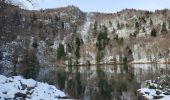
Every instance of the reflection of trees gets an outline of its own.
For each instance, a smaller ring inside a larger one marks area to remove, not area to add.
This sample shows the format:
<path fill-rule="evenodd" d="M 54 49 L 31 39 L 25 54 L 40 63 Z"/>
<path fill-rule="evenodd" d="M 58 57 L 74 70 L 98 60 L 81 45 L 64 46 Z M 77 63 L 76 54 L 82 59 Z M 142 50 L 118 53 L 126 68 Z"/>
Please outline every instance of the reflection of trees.
<path fill-rule="evenodd" d="M 76 98 L 82 98 L 84 91 L 84 87 L 82 83 L 81 76 L 80 72 L 79 71 L 77 65 L 75 69 L 76 72 L 73 74 L 69 74 L 72 76 L 71 79 L 69 79 L 68 78 L 67 87 L 66 91 L 72 96 Z"/>
<path fill-rule="evenodd" d="M 136 86 L 137 88 L 138 86 L 135 79 L 134 78 L 134 69 L 130 66 L 126 64 L 127 65 L 123 65 L 119 66 L 120 68 L 120 73 L 118 73 L 112 74 L 112 77 L 109 82 L 111 83 L 112 93 L 112 99 L 121 100 L 123 98 L 128 98 L 126 97 L 121 97 L 124 95 L 121 93 L 125 92 L 123 93 L 132 93 L 133 96 L 133 92 L 134 94 L 136 90 Z M 135 98 L 135 97 L 136 96 L 132 97 Z"/>
<path fill-rule="evenodd" d="M 58 72 L 57 75 L 57 80 L 60 91 L 61 90 L 65 88 L 65 82 L 66 76 L 65 71 L 63 72 Z"/>
<path fill-rule="evenodd" d="M 107 99 L 109 100 L 111 97 L 111 90 L 110 86 L 107 81 L 106 79 L 102 78 L 100 78 L 98 82 L 98 86 L 100 94 L 102 97 L 102 98 Z"/>
<path fill-rule="evenodd" d="M 131 98 L 134 100 L 136 99 L 136 90 L 139 89 L 140 85 L 141 84 L 137 81 L 136 77 L 138 76 L 134 75 L 135 68 L 129 65 L 124 66 L 122 65 L 118 65 L 116 66 L 111 66 L 112 67 L 111 70 L 110 69 L 109 66 L 104 66 L 106 67 L 100 66 L 96 66 L 96 68 L 95 73 L 92 69 L 92 67 L 84 67 L 83 65 L 83 71 L 81 68 L 81 72 L 80 74 L 79 67 L 80 66 L 76 66 L 68 67 L 68 71 L 66 72 L 61 70 L 57 70 L 57 74 L 55 71 L 48 76 L 48 80 L 49 78 L 51 80 L 51 84 L 57 84 L 57 85 L 60 89 L 64 89 L 68 94 L 74 98 L 81 98 L 85 97 L 89 99 L 90 100 L 97 100 L 95 99 L 102 100 L 121 100 L 124 98 Z M 149 75 L 154 75 L 152 71 L 156 69 L 157 70 L 156 72 L 160 71 L 160 67 L 156 68 L 156 66 L 151 66 L 155 68 L 148 68 L 146 72 L 142 71 L 141 73 L 137 73 L 142 77 L 143 81 Z M 130 95 L 127 94 L 129 94 L 133 97 L 127 97 Z M 169 72 L 164 69 L 163 71 Z M 109 70 L 112 71 L 110 73 Z M 120 71 L 117 70 L 121 69 L 120 70 Z M 106 70 L 107 72 L 107 73 L 105 72 Z M 86 87 L 86 92 L 85 90 Z M 65 83 L 66 81 L 66 85 Z"/>
<path fill-rule="evenodd" d="M 114 69 L 113 73 L 105 73 L 105 70 L 100 66 L 96 66 L 96 77 L 91 84 L 93 84 L 89 91 L 90 91 L 90 100 L 96 100 L 96 98 L 100 100 L 121 100 L 122 98 L 122 93 L 128 91 L 128 86 L 132 86 L 137 83 L 136 82 L 134 79 L 134 69 L 131 69 L 131 67 L 125 66 L 112 66 Z M 120 68 L 120 72 L 117 72 L 118 67 Z M 133 85 L 129 84 L 133 82 L 134 83 Z M 108 78 L 108 75 L 112 77 L 110 78 Z M 135 91 L 137 90 L 133 90 L 133 88 L 132 87 L 132 91 Z M 117 68 L 114 68 L 115 67 Z M 106 69 L 107 71 L 107 68 Z"/>
<path fill-rule="evenodd" d="M 99 65 L 95 68 L 98 68 L 96 69 L 97 77 L 97 86 L 99 89 L 99 93 L 101 97 L 101 99 L 110 100 L 111 98 L 111 90 L 110 85 L 107 80 L 107 77 L 105 77 L 105 73 L 104 72 Z"/>
<path fill-rule="evenodd" d="M 136 68 L 129 65 L 124 66 L 122 65 L 111 66 L 111 70 L 110 70 L 109 66 L 104 66 L 106 67 L 100 66 L 96 66 L 96 68 L 95 73 L 92 67 L 84 67 L 83 65 L 83 70 L 79 71 L 79 66 L 68 66 L 68 70 L 66 73 L 63 69 L 51 72 L 49 72 L 47 77 L 48 81 L 44 81 L 57 86 L 61 89 L 62 89 L 72 97 L 75 98 L 83 98 L 91 100 L 120 100 L 124 99 L 129 98 L 133 100 L 136 100 L 136 90 L 140 88 L 140 84 L 141 84 L 137 79 L 138 75 L 139 75 L 143 78 L 139 79 L 145 80 L 148 77 L 154 76 L 153 69 L 157 74 L 155 75 L 158 75 L 158 71 L 160 73 L 168 73 L 169 71 L 168 67 L 165 68 L 167 69 L 162 69 L 163 72 L 160 71 L 160 67 L 154 65 L 154 66 L 148 68 L 147 70 L 141 69 L 141 73 L 139 70 L 137 76 L 136 74 L 134 75 Z M 106 74 L 105 70 L 106 71 L 108 72 Z M 141 68 L 137 69 L 140 70 L 140 69 Z M 128 96 L 130 95 L 131 97 Z"/>

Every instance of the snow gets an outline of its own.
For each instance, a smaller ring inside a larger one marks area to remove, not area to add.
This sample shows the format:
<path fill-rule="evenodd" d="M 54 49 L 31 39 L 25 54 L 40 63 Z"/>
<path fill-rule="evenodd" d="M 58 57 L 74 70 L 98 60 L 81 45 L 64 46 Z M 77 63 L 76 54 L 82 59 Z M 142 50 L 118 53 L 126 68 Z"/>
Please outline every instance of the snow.
<path fill-rule="evenodd" d="M 130 34 L 130 33 L 134 33 L 134 32 L 133 28 L 132 30 L 124 28 L 120 30 L 116 30 L 116 35 L 117 33 L 118 37 L 129 38 Z"/>
<path fill-rule="evenodd" d="M 146 92 L 150 94 L 144 94 L 143 96 L 147 97 L 148 99 L 152 99 L 153 98 L 152 95 L 153 95 L 157 92 L 153 89 L 144 88 L 137 90 L 140 91 L 142 93 L 146 93 Z"/>
<path fill-rule="evenodd" d="M 145 94 L 143 96 L 150 100 L 153 99 L 153 96 L 157 96 L 156 91 L 156 89 L 153 89 L 144 88 L 137 90 L 141 92 L 141 93 Z M 164 97 L 158 100 L 170 100 L 170 95 L 159 94 L 161 95 L 158 96 L 162 96 Z M 149 93 L 147 94 L 144 93 Z M 157 91 L 159 91 L 158 89 Z"/>
<path fill-rule="evenodd" d="M 153 97 L 159 97 L 159 100 L 170 100 L 170 94 L 169 96 L 170 92 L 169 93 L 170 89 L 166 88 L 167 86 L 162 87 L 162 85 L 167 85 L 162 83 L 164 81 L 169 81 L 165 78 L 170 76 L 168 76 L 164 75 L 159 77 L 158 77 L 156 82 L 156 80 L 152 81 L 153 80 L 147 80 L 143 83 L 145 83 L 145 85 L 143 85 L 141 89 L 138 89 L 138 93 L 139 93 L 144 97 L 145 97 L 150 100 L 153 99 L 155 98 Z M 151 86 L 155 88 L 153 88 L 149 87 Z"/>
<path fill-rule="evenodd" d="M 141 59 L 136 59 L 133 61 L 131 62 L 134 63 L 149 63 L 152 62 L 147 59 L 148 58 L 143 58 Z"/>
<path fill-rule="evenodd" d="M 133 48 L 133 55 L 134 61 L 130 62 L 134 64 L 139 63 L 156 63 L 163 64 L 167 62 L 165 57 L 160 58 L 159 55 L 159 53 L 155 53 L 150 51 L 152 47 L 152 45 L 156 44 L 156 42 L 154 43 L 150 43 L 146 44 L 140 43 L 142 44 L 135 44 Z M 148 49 L 150 50 L 147 50 Z"/>
<path fill-rule="evenodd" d="M 65 97 L 66 95 L 65 93 L 55 88 L 57 87 L 50 85 L 49 85 L 46 83 L 44 83 L 38 82 L 32 79 L 25 79 L 20 76 L 16 76 L 10 77 L 8 78 L 2 75 L 0 75 L 0 100 L 6 100 L 7 98 L 10 99 L 15 98 L 15 95 L 18 93 L 26 94 L 27 96 L 26 95 L 26 100 L 41 100 L 39 99 L 48 100 L 55 100 L 53 99 L 58 100 L 59 98 L 57 97 Z M 18 96 L 17 98 L 19 98 Z"/>
<path fill-rule="evenodd" d="M 90 13 L 87 13 L 85 22 L 84 23 L 83 27 L 81 31 L 81 36 L 83 40 L 83 41 L 86 45 L 88 38 L 88 31 L 90 27 Z"/>

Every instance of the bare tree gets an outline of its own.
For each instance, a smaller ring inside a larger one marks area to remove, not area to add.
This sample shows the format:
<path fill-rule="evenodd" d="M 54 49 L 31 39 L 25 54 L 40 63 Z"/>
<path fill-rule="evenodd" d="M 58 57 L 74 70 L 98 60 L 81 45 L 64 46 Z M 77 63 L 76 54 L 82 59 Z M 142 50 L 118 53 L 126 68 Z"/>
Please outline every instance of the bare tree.
<path fill-rule="evenodd" d="M 0 4 L 1 3 L 13 4 L 15 2 L 20 2 L 16 0 L 0 0 Z M 26 1 L 33 5 L 35 4 L 36 0 L 24 0 Z"/>

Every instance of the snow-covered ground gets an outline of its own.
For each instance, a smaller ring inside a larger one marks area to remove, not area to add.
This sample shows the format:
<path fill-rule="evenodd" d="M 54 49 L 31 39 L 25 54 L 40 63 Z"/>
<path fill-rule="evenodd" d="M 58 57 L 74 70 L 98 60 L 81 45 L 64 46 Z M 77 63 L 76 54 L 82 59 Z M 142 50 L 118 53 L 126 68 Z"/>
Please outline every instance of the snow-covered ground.
<path fill-rule="evenodd" d="M 0 75 L 0 100 L 7 100 L 17 99 L 21 98 L 25 100 L 25 99 L 28 100 L 57 100 L 62 97 L 66 97 L 66 94 L 63 92 L 57 89 L 55 86 L 49 85 L 46 83 L 44 83 L 38 82 L 32 79 L 25 79 L 20 76 L 16 76 L 10 77 L 9 78 L 2 75 Z"/>
<path fill-rule="evenodd" d="M 170 91 L 169 82 L 170 76 L 165 75 L 160 77 L 159 77 L 154 80 L 147 80 L 142 84 L 142 88 L 138 90 L 138 93 L 142 96 L 150 100 L 154 99 L 165 100 L 170 100 Z"/>

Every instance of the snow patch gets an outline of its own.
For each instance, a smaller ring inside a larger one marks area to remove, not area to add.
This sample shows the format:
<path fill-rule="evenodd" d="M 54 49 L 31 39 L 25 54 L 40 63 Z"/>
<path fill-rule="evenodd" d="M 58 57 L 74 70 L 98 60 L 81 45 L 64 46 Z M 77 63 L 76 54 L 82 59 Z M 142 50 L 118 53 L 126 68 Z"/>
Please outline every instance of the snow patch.
<path fill-rule="evenodd" d="M 18 99 L 20 98 L 28 100 L 41 100 L 39 99 L 46 100 L 58 100 L 60 96 L 61 97 L 65 97 L 66 95 L 65 93 L 55 88 L 57 87 L 50 85 L 49 85 L 46 83 L 41 83 L 36 81 L 32 79 L 25 79 L 20 76 L 16 76 L 10 77 L 8 78 L 2 75 L 0 75 L 0 100 L 13 99 Z"/>
<path fill-rule="evenodd" d="M 154 80 L 147 80 L 142 84 L 146 84 L 141 86 L 144 86 L 140 89 L 138 89 L 138 93 L 141 94 L 139 95 L 145 97 L 150 100 L 153 99 L 166 100 L 170 100 L 170 89 L 167 87 L 169 87 L 167 83 L 168 81 L 169 83 L 169 79 L 170 77 L 166 75 L 158 77 Z"/>
<path fill-rule="evenodd" d="M 85 21 L 82 29 L 80 33 L 81 33 L 81 37 L 82 37 L 84 43 L 86 44 L 88 39 L 88 31 L 90 27 L 90 13 L 87 13 Z"/>

